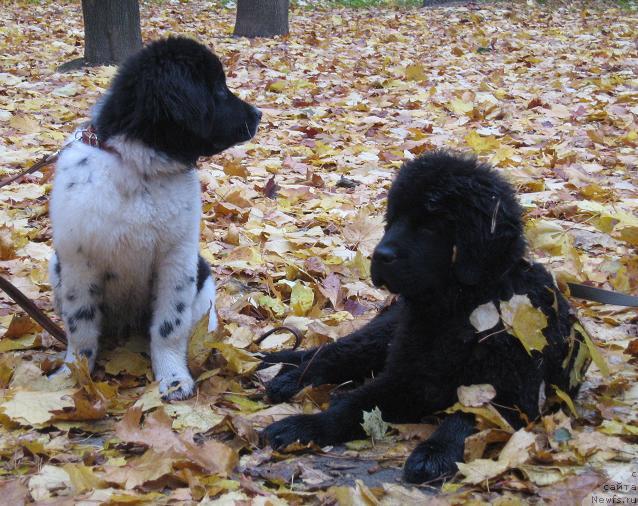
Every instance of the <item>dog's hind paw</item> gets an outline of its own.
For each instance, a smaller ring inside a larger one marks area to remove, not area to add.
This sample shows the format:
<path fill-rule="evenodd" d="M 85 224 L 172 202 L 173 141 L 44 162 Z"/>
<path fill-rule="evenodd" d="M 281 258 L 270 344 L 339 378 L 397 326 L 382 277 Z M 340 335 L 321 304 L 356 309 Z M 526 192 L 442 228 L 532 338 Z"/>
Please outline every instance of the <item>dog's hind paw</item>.
<path fill-rule="evenodd" d="M 191 377 L 172 377 L 172 376 L 166 379 L 160 379 L 159 390 L 163 400 L 169 401 L 189 399 L 194 394 L 195 388 L 195 383 Z"/>
<path fill-rule="evenodd" d="M 412 453 L 406 461 L 403 474 L 406 481 L 412 483 L 435 482 L 451 476 L 458 470 L 456 460 L 462 460 L 462 456 L 454 455 L 447 446 L 436 441 L 425 441 L 418 446 Z"/>

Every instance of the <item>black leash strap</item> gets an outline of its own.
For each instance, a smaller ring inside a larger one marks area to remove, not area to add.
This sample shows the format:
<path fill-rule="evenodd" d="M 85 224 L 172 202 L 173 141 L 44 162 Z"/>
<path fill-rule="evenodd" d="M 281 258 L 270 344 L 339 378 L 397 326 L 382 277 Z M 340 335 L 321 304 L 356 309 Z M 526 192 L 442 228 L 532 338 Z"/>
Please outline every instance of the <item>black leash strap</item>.
<path fill-rule="evenodd" d="M 0 182 L 0 188 L 1 188 L 18 180 L 24 176 L 31 173 L 35 172 L 40 169 L 52 164 L 58 159 L 59 152 L 49 155 L 45 155 L 44 157 L 34 164 L 15 175 L 8 177 Z"/>
<path fill-rule="evenodd" d="M 638 307 L 638 297 L 617 292 L 593 287 L 586 285 L 567 282 L 570 292 L 573 297 L 584 299 L 595 302 L 606 304 L 633 307 Z"/>
<path fill-rule="evenodd" d="M 3 291 L 13 300 L 35 321 L 52 336 L 63 345 L 67 345 L 67 340 L 64 331 L 44 313 L 41 309 L 13 284 L 0 274 L 0 289 Z"/>

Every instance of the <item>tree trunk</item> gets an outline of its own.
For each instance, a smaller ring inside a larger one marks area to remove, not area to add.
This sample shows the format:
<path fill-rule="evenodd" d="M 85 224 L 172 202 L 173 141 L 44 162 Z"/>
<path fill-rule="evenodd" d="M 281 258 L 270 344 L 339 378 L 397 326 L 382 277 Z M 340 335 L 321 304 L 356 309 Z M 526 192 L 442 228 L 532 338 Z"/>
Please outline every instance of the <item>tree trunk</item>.
<path fill-rule="evenodd" d="M 456 2 L 459 3 L 459 0 L 423 0 L 423 7 L 429 7 L 446 4 L 447 3 L 452 3 Z"/>
<path fill-rule="evenodd" d="M 289 31 L 288 16 L 289 4 L 289 0 L 237 0 L 237 10 L 234 36 L 252 37 L 272 37 L 276 35 L 286 35 Z"/>
<path fill-rule="evenodd" d="M 138 0 L 82 0 L 82 7 L 84 22 L 85 38 L 84 65 L 117 64 L 130 55 L 139 50 L 142 46 L 139 5 Z"/>

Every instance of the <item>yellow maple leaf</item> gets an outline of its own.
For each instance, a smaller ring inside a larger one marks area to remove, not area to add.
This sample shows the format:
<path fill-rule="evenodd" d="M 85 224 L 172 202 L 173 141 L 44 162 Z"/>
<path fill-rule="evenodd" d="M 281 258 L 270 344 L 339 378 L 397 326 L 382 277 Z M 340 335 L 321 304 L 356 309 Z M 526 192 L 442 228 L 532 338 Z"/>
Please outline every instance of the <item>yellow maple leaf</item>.
<path fill-rule="evenodd" d="M 219 350 L 222 355 L 227 362 L 230 370 L 239 374 L 246 374 L 252 372 L 260 362 L 260 360 L 244 350 L 233 347 L 235 346 L 220 342 L 215 342 L 210 344 L 211 348 Z"/>
<path fill-rule="evenodd" d="M 487 153 L 498 150 L 501 146 L 500 141 L 493 136 L 480 136 L 477 132 L 473 130 L 466 135 L 465 140 L 468 146 L 474 151 L 479 154 Z"/>
<path fill-rule="evenodd" d="M 533 306 L 527 295 L 520 295 L 516 294 L 508 301 L 500 301 L 501 316 L 504 322 L 511 328 L 513 333 L 521 342 L 521 343 L 530 355 L 532 350 L 542 351 L 548 343 L 546 338 L 542 332 L 547 326 L 547 318 L 541 310 Z"/>
<path fill-rule="evenodd" d="M 415 64 L 411 65 L 408 65 L 405 70 L 405 74 L 406 80 L 411 81 L 423 81 L 427 79 L 427 75 L 424 70 L 423 66 L 419 64 Z"/>
<path fill-rule="evenodd" d="M 466 102 L 460 99 L 456 98 L 451 100 L 448 107 L 453 112 L 460 115 L 466 114 L 471 112 L 474 108 L 474 104 L 471 102 Z"/>
<path fill-rule="evenodd" d="M 116 375 L 122 373 L 126 373 L 135 376 L 143 376 L 149 370 L 150 362 L 147 358 L 143 357 L 140 353 L 136 353 L 123 347 L 119 347 L 110 354 L 110 358 L 105 365 L 105 371 L 107 374 Z"/>

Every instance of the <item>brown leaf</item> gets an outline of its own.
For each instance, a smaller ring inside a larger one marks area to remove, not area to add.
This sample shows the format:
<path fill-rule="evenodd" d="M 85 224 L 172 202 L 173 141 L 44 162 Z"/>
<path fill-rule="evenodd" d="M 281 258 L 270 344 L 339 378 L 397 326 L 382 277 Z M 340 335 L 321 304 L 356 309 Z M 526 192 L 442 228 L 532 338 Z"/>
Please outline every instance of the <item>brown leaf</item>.
<path fill-rule="evenodd" d="M 160 408 L 147 415 L 142 427 L 141 423 L 142 409 L 133 407 L 126 412 L 121 421 L 117 424 L 115 433 L 117 437 L 124 441 L 144 445 L 157 452 L 187 458 L 208 471 L 214 473 L 228 474 L 237 463 L 238 457 L 235 451 L 222 443 L 212 440 L 206 441 L 202 446 L 195 444 L 187 431 L 184 435 L 179 435 L 172 431 L 172 419 Z"/>

